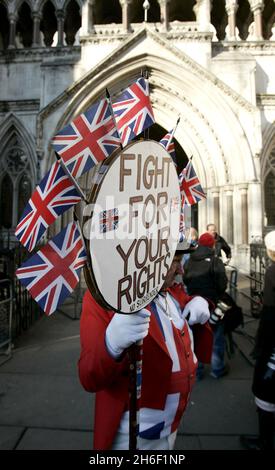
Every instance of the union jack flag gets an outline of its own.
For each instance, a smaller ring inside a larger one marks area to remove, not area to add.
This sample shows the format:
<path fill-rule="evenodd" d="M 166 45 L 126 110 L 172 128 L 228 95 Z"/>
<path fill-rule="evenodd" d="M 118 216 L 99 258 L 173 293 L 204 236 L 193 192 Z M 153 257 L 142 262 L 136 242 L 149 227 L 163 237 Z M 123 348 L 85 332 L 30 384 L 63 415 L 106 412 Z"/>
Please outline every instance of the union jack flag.
<path fill-rule="evenodd" d="M 173 130 L 171 130 L 161 139 L 159 143 L 167 150 L 173 160 L 176 166 L 176 160 L 175 145 L 173 137 Z M 170 144 L 169 141 L 169 139 L 170 140 Z M 169 146 L 168 144 L 169 143 Z"/>
<path fill-rule="evenodd" d="M 86 253 L 82 239 L 76 223 L 72 222 L 39 251 L 24 263 L 16 272 L 17 277 L 28 290 L 33 299 L 37 302 L 47 315 L 51 315 L 75 288 L 79 280 L 79 274 L 80 270 L 85 264 L 87 259 Z"/>
<path fill-rule="evenodd" d="M 58 216 L 80 201 L 81 197 L 71 180 L 66 174 L 58 162 L 55 162 L 35 190 L 26 207 L 16 229 L 15 234 L 19 241 L 31 252 L 40 239 L 48 226 L 54 222 Z"/>
<path fill-rule="evenodd" d="M 199 180 L 195 172 L 192 164 L 190 160 L 187 165 L 182 172 L 179 177 L 180 188 L 182 199 L 182 205 L 186 204 L 191 205 L 195 204 L 206 197 L 206 196 L 202 188 Z"/>
<path fill-rule="evenodd" d="M 121 140 L 124 146 L 128 144 L 133 138 L 152 125 L 155 121 L 150 101 L 148 81 L 143 78 L 139 78 L 136 82 L 126 89 L 112 105 L 114 114 L 116 121 L 118 130 L 120 134 Z"/>
<path fill-rule="evenodd" d="M 109 156 L 114 150 L 120 146 L 120 140 L 115 125 L 110 106 L 106 98 L 94 105 L 75 119 L 67 126 L 62 129 L 52 140 L 52 144 L 55 150 L 60 156 L 68 169 L 74 177 L 79 177 L 84 173 L 91 169 L 95 165 Z"/>
<path fill-rule="evenodd" d="M 100 233 L 105 233 L 109 231 L 117 229 L 118 225 L 119 218 L 118 214 L 118 210 L 119 209 L 115 208 L 114 209 L 103 211 L 100 214 Z"/>

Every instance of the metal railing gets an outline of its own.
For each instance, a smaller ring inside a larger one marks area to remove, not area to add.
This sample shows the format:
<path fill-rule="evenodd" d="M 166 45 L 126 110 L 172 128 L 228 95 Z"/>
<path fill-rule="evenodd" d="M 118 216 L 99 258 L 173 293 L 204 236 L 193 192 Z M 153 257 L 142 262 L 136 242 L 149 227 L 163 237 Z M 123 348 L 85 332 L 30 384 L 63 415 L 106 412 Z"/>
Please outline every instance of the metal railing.
<path fill-rule="evenodd" d="M 1 364 L 10 358 L 12 353 L 12 325 L 13 303 L 13 293 L 12 284 L 9 279 L 2 279 L 0 282 L 0 352 L 1 356 L 0 363 Z"/>
<path fill-rule="evenodd" d="M 15 275 L 16 269 L 21 266 L 25 259 L 30 256 L 27 250 L 16 240 L 12 231 L 4 230 L 6 231 L 0 230 L 0 273 L 1 279 L 3 279 L 10 283 L 13 300 L 12 301 L 12 312 L 11 337 L 14 339 L 31 326 L 43 313 L 37 304 L 31 297 L 26 289 L 22 287 L 21 283 L 17 279 Z M 2 327 L 2 320 L 0 317 L 0 330 Z"/>
<path fill-rule="evenodd" d="M 268 259 L 266 253 L 266 249 L 261 239 L 253 240 L 253 241 L 250 245 L 250 275 L 246 275 L 250 282 L 251 313 L 254 318 L 259 318 L 262 304 L 265 271 L 268 263 Z"/>

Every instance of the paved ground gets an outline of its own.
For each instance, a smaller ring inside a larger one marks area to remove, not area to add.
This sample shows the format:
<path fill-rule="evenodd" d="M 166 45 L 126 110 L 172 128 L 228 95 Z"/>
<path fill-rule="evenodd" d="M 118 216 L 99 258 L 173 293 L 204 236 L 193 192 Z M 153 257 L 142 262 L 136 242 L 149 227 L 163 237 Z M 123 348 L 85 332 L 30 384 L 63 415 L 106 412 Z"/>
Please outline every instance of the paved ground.
<path fill-rule="evenodd" d="M 72 320 L 59 312 L 49 317 L 44 316 L 26 333 L 16 342 L 12 358 L 0 367 L 0 449 L 92 449 L 93 418 L 92 411 L 93 396 L 84 391 L 78 381 L 77 364 L 79 353 L 79 320 Z M 253 435 L 257 433 L 257 425 L 255 409 L 251 392 L 251 380 L 253 368 L 237 349 L 234 356 L 230 361 L 231 369 L 229 375 L 219 380 L 211 378 L 207 370 L 203 380 L 196 384 L 177 439 L 176 448 L 184 450 L 209 449 L 240 450 L 239 435 L 247 433 Z M 244 344 L 246 340 L 242 335 L 235 335 L 239 345 Z"/>

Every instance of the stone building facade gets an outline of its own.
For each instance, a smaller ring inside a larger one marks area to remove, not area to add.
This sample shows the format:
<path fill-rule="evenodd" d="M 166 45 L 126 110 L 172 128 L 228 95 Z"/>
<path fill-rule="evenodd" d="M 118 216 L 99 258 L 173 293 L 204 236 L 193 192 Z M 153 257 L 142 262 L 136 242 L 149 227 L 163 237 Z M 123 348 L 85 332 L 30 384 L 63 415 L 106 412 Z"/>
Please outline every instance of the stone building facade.
<path fill-rule="evenodd" d="M 275 0 L 109 0 L 0 0 L 0 226 L 2 231 L 15 229 L 20 214 L 34 187 L 49 168 L 55 158 L 50 143 L 53 135 L 76 116 L 105 94 L 106 86 L 114 97 L 145 69 L 149 72 L 151 96 L 156 122 L 150 131 L 150 137 L 157 140 L 173 127 L 179 115 L 181 119 L 175 135 L 179 162 L 182 166 L 192 155 L 194 167 L 207 194 L 207 200 L 199 204 L 194 219 L 201 233 L 209 222 L 215 222 L 221 233 L 233 247 L 234 263 L 244 270 L 248 268 L 249 244 L 253 237 L 262 237 L 264 231 L 275 225 Z M 70 215 L 65 214 L 54 227 L 55 232 L 68 222 Z M 90 184 L 89 174 L 81 178 L 82 187 L 87 190 Z"/>

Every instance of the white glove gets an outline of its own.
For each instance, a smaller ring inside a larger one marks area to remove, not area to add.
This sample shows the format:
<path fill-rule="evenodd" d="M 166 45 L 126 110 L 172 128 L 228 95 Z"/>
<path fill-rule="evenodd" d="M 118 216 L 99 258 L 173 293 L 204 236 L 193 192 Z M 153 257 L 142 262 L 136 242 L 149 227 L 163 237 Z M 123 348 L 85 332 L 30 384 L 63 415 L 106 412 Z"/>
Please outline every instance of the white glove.
<path fill-rule="evenodd" d="M 147 309 L 142 309 L 134 314 L 124 314 L 116 313 L 113 317 L 106 330 L 105 339 L 108 352 L 115 359 L 117 359 L 127 347 L 145 338 L 148 333 L 151 313 Z"/>
<path fill-rule="evenodd" d="M 209 308 L 208 303 L 205 299 L 199 296 L 196 296 L 188 302 L 184 309 L 182 313 L 183 317 L 184 318 L 185 318 L 189 315 L 188 323 L 190 326 L 195 324 L 198 323 L 202 324 L 206 323 L 210 316 Z"/>

